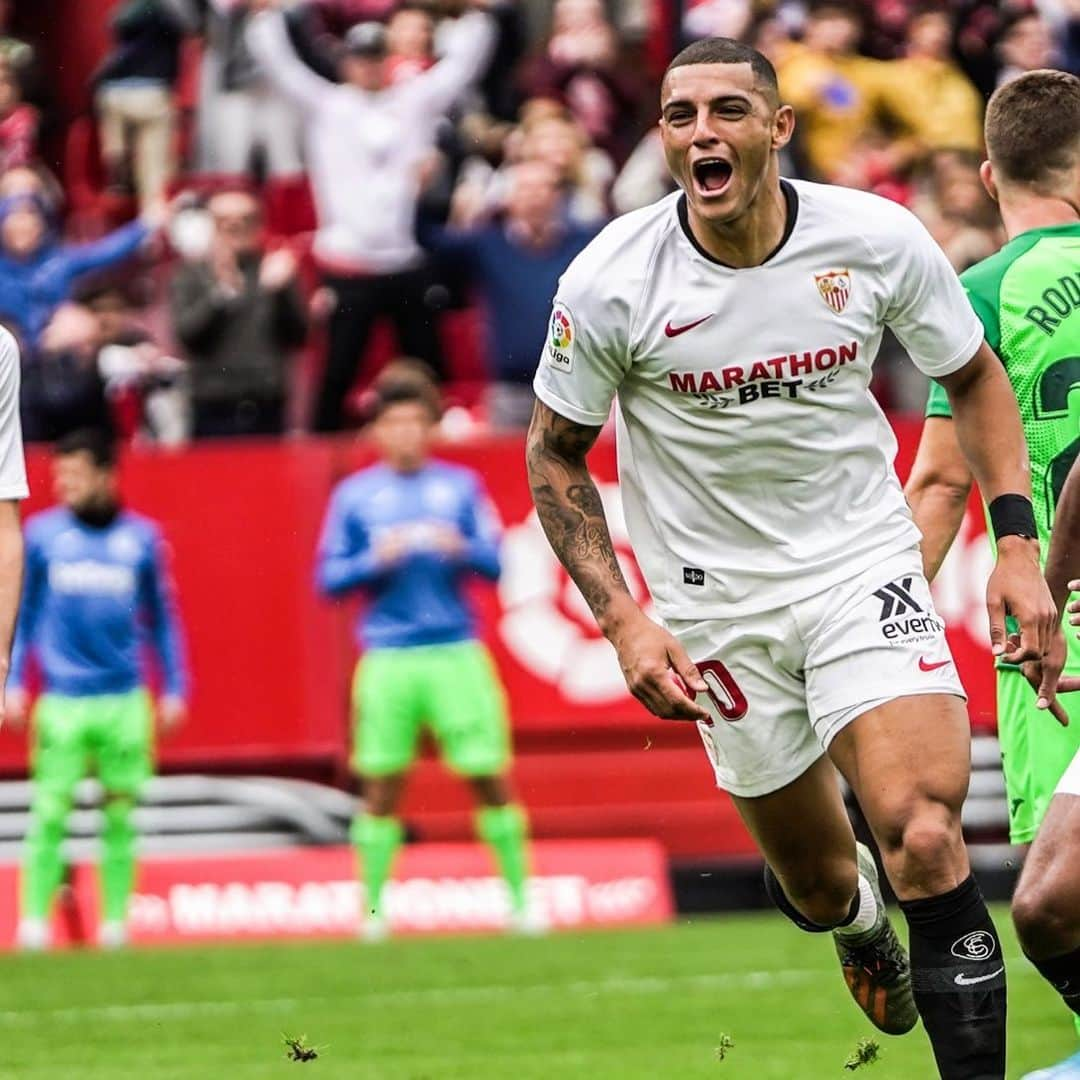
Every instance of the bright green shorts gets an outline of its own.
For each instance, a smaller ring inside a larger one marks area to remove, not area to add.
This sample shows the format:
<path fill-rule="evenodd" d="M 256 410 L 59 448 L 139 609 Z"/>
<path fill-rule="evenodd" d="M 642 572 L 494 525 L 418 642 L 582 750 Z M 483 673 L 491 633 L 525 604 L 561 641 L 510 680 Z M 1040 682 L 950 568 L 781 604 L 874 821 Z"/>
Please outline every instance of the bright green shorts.
<path fill-rule="evenodd" d="M 480 642 L 470 641 L 449 644 L 371 650 L 358 663 L 353 691 L 356 725 L 354 765 L 363 776 L 383 776 L 405 771 L 415 760 L 421 731 L 427 726 L 439 742 L 444 760 L 455 772 L 467 776 L 488 776 L 501 774 L 509 764 L 510 748 L 505 695 L 488 652 Z"/>
<path fill-rule="evenodd" d="M 45 694 L 38 700 L 34 715 L 34 747 L 32 757 L 33 782 L 67 793 L 85 776 L 95 774 L 107 792 L 135 795 L 153 772 L 153 725 L 150 698 L 144 688 L 121 694 L 79 697 Z"/>
<path fill-rule="evenodd" d="M 1047 810 L 1055 789 L 1065 770 L 1080 747 L 1080 694 L 1064 694 L 1059 698 L 1070 718 L 1069 727 L 1063 727 L 1047 712 L 1037 709 L 1035 691 L 1017 669 L 998 669 L 997 674 L 998 732 L 1009 807 L 1010 837 L 1012 843 L 1025 844 L 1032 841 Z"/>

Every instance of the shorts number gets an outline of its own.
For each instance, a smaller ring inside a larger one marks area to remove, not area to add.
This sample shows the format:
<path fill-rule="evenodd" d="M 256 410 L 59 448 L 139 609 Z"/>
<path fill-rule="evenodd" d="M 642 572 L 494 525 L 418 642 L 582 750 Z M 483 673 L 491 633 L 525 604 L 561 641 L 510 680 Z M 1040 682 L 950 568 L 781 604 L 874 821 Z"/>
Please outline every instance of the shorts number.
<path fill-rule="evenodd" d="M 1071 391 L 1080 387 L 1080 357 L 1065 357 L 1050 365 L 1041 376 L 1035 392 L 1036 419 L 1060 419 L 1069 415 L 1069 398 Z M 1052 524 L 1052 515 L 1070 470 L 1080 451 L 1080 437 L 1068 444 L 1049 464 L 1045 478 L 1048 512 L 1051 519 L 1046 522 L 1048 529 Z"/>
<path fill-rule="evenodd" d="M 721 717 L 728 722 L 738 721 L 747 715 L 748 703 L 744 693 L 726 666 L 718 661 L 704 661 L 697 665 L 707 688 L 707 692 Z"/>

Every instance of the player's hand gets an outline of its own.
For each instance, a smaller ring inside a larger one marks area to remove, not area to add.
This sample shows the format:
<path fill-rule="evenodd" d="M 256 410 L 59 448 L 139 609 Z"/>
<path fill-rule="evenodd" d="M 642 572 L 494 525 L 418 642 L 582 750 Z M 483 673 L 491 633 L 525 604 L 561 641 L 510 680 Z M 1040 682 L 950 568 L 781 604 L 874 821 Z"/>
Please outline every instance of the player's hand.
<path fill-rule="evenodd" d="M 234 299 L 244 291 L 244 279 L 238 265 L 235 253 L 224 244 L 220 243 L 215 243 L 211 250 L 209 262 L 214 277 L 219 289 L 230 299 Z"/>
<path fill-rule="evenodd" d="M 706 691 L 708 687 L 678 639 L 639 611 L 638 616 L 627 621 L 611 637 L 629 690 L 652 714 L 665 719 L 711 722 L 711 716 L 683 687 L 697 693 Z"/>
<path fill-rule="evenodd" d="M 9 688 L 4 691 L 3 702 L 3 711 L 0 717 L 0 722 L 9 727 L 16 732 L 20 732 L 26 729 L 29 712 L 29 696 L 26 691 L 19 688 Z"/>
<path fill-rule="evenodd" d="M 408 550 L 408 544 L 404 532 L 399 529 L 390 529 L 378 536 L 373 545 L 373 551 L 377 561 L 384 566 L 391 566 L 397 563 L 404 557 Z"/>
<path fill-rule="evenodd" d="M 180 727 L 185 721 L 187 717 L 187 706 L 185 701 L 177 695 L 165 695 L 160 699 L 158 707 L 158 720 L 161 731 L 165 734 L 171 733 Z"/>
<path fill-rule="evenodd" d="M 308 307 L 309 317 L 316 322 L 322 322 L 329 318 L 337 306 L 337 295 L 331 288 L 325 286 L 315 289 L 310 298 Z"/>
<path fill-rule="evenodd" d="M 1038 542 L 1020 537 L 1008 536 L 999 541 L 997 562 L 987 586 L 987 602 L 993 655 L 1009 663 L 1020 664 L 1028 660 L 1042 661 L 1051 649 L 1055 630 L 1059 623 L 1057 610 L 1039 565 Z M 1020 624 L 1019 641 L 1007 637 L 1005 619 L 1007 613 L 1013 615 Z"/>
<path fill-rule="evenodd" d="M 1037 708 L 1049 711 L 1062 726 L 1068 726 L 1070 718 L 1058 698 L 1058 694 L 1080 690 L 1080 677 L 1060 677 L 1066 661 L 1067 649 L 1064 633 L 1059 629 L 1055 635 L 1049 653 L 1040 661 L 1029 661 L 1021 665 L 1022 672 L 1037 694 Z"/>
<path fill-rule="evenodd" d="M 1066 610 L 1069 614 L 1069 624 L 1075 627 L 1080 627 L 1080 598 L 1072 600 L 1068 605 Z M 1080 592 L 1080 580 L 1073 580 L 1068 583 L 1068 587 L 1071 593 L 1075 593 Z"/>
<path fill-rule="evenodd" d="M 295 255 L 288 248 L 282 248 L 268 254 L 262 259 L 259 269 L 259 285 L 267 291 L 272 292 L 280 291 L 290 284 L 296 276 L 298 265 Z"/>
<path fill-rule="evenodd" d="M 460 531 L 451 525 L 441 525 L 434 528 L 432 536 L 432 548 L 441 554 L 451 558 L 459 556 L 465 551 L 466 542 Z"/>

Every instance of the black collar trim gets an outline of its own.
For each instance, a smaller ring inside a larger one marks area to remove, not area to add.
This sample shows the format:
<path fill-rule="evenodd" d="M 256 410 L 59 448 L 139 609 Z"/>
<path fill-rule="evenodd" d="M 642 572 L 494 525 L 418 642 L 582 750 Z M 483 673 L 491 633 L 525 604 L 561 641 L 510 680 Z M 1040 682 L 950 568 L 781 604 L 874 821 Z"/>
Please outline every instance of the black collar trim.
<path fill-rule="evenodd" d="M 788 242 L 796 226 L 799 209 L 799 199 L 795 187 L 786 180 L 780 179 L 780 186 L 786 203 L 786 222 L 784 231 L 778 244 L 759 265 L 764 265 L 774 258 Z M 689 222 L 687 200 L 684 192 L 677 201 L 677 213 L 680 226 L 684 234 L 698 253 L 711 263 L 730 269 L 751 269 L 751 267 L 739 268 L 733 267 L 716 258 L 703 248 L 694 235 Z"/>

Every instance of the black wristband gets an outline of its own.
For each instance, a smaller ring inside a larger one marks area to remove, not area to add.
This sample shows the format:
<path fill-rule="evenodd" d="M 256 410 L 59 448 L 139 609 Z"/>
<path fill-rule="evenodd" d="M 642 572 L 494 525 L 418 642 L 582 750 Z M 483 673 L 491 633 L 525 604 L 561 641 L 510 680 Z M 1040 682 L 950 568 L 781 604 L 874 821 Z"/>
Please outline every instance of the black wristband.
<path fill-rule="evenodd" d="M 994 535 L 999 540 L 1007 536 L 1014 535 L 1031 539 L 1037 538 L 1037 529 L 1031 499 L 1019 494 L 1003 494 L 994 499 L 989 505 L 988 510 Z"/>

